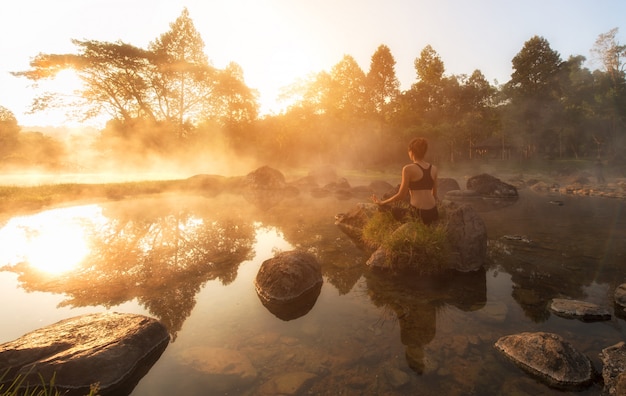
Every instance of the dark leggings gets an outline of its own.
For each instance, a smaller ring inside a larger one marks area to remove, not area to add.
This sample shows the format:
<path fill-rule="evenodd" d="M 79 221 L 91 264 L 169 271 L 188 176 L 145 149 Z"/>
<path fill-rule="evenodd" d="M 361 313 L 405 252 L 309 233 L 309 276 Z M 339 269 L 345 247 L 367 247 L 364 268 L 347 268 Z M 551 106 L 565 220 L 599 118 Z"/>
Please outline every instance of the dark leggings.
<path fill-rule="evenodd" d="M 424 224 L 429 225 L 433 223 L 438 220 L 439 216 L 438 211 L 436 206 L 430 209 L 421 209 L 411 206 L 411 214 L 416 217 L 420 218 Z"/>
<path fill-rule="evenodd" d="M 439 214 L 436 206 L 430 209 L 420 209 L 410 206 L 410 209 L 406 209 L 406 207 L 396 207 L 382 206 L 379 210 L 386 211 L 390 211 L 396 220 L 401 221 L 405 221 L 407 216 L 420 219 L 424 224 L 429 225 L 435 222 L 439 219 Z"/>

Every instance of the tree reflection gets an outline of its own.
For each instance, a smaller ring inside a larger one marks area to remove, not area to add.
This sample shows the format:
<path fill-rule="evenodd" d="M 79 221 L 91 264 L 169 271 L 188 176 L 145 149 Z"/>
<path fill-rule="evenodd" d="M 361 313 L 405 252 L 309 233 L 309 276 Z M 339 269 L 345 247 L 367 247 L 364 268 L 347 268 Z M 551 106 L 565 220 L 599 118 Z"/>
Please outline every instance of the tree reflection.
<path fill-rule="evenodd" d="M 91 251 L 80 267 L 61 276 L 53 277 L 33 269 L 24 263 L 6 268 L 17 273 L 19 282 L 25 291 L 39 291 L 63 294 L 68 297 L 59 305 L 73 307 L 96 306 L 113 307 L 134 299 L 167 326 L 173 340 L 196 304 L 195 296 L 207 281 L 218 279 L 224 284 L 229 284 L 236 278 L 239 264 L 253 256 L 252 246 L 255 240 L 255 229 L 252 222 L 233 217 L 233 212 L 220 213 L 213 208 L 212 212 L 183 208 L 160 201 L 136 200 L 127 204 L 110 207 L 104 213 L 109 220 L 88 230 Z"/>
<path fill-rule="evenodd" d="M 388 308 L 396 315 L 400 328 L 400 340 L 405 345 L 406 359 L 409 366 L 420 375 L 424 369 L 424 347 L 434 339 L 437 331 L 437 313 L 447 305 L 452 305 L 464 311 L 472 311 L 480 309 L 485 305 L 487 300 L 486 289 L 486 273 L 483 269 L 469 273 L 452 272 L 438 277 L 423 277 L 407 274 L 393 276 L 373 271 L 365 272 L 369 297 L 376 306 Z"/>

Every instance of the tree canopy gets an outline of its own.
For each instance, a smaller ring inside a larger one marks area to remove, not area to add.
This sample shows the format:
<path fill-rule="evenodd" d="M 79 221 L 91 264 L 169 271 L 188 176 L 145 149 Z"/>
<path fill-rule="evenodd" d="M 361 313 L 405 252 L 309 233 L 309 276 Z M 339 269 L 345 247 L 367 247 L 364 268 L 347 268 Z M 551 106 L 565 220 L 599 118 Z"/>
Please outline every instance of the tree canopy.
<path fill-rule="evenodd" d="M 301 165 L 312 161 L 357 164 L 366 166 L 395 162 L 410 138 L 421 134 L 434 142 L 431 154 L 441 160 L 486 158 L 562 158 L 601 157 L 620 160 L 626 147 L 626 46 L 617 41 L 618 28 L 599 35 L 592 51 L 602 67 L 593 71 L 583 67 L 586 58 L 575 53 L 564 61 L 544 37 L 531 36 L 511 61 L 513 71 L 509 82 L 499 86 L 490 84 L 480 70 L 460 75 L 447 75 L 444 61 L 432 46 L 426 44 L 414 61 L 415 81 L 403 92 L 395 72 L 396 62 L 390 48 L 382 43 L 373 51 L 368 70 L 364 71 L 352 56 L 347 54 L 328 70 L 323 70 L 291 86 L 285 95 L 291 98 L 292 105 L 279 114 L 259 116 L 258 92 L 246 85 L 243 68 L 233 61 L 223 69 L 214 67 L 205 51 L 205 45 L 187 10 L 183 9 L 179 17 L 145 49 L 120 41 L 72 40 L 78 52 L 70 54 L 39 54 L 32 60 L 29 70 L 13 73 L 36 82 L 54 78 L 63 70 L 73 70 L 83 82 L 83 88 L 71 99 L 47 92 L 32 102 L 34 111 L 56 106 L 68 106 L 80 120 L 108 114 L 110 120 L 102 135 L 107 150 L 127 149 L 167 151 L 172 144 L 185 148 L 214 143 L 211 136 L 222 136 L 237 153 L 250 155 L 266 163 Z M 3 111 L 0 121 L 0 138 L 7 142 L 15 138 L 17 123 Z"/>

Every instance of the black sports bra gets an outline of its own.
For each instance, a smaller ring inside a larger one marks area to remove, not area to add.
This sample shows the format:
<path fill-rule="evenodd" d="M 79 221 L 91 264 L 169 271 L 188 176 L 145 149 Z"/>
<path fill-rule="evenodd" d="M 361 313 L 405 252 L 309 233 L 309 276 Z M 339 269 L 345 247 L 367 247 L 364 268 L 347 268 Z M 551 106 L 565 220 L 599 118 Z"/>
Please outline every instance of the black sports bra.
<path fill-rule="evenodd" d="M 418 164 L 414 163 L 422 170 L 423 174 L 422 178 L 419 180 L 409 182 L 409 190 L 431 190 L 434 186 L 434 182 L 432 178 L 431 173 L 432 164 L 430 164 L 428 168 L 425 169 Z"/>

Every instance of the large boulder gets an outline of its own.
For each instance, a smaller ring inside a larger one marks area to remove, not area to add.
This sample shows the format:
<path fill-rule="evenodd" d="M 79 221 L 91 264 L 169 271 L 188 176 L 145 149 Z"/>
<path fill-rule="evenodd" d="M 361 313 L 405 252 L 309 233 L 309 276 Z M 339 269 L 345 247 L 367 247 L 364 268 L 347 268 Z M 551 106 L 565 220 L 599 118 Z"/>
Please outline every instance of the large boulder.
<path fill-rule="evenodd" d="M 300 192 L 296 187 L 287 184 L 284 176 L 280 171 L 268 166 L 263 166 L 248 174 L 242 179 L 239 187 L 244 198 L 249 202 L 261 209 L 266 210 L 273 207 L 283 200 L 286 195 L 296 195 Z"/>
<path fill-rule="evenodd" d="M 495 344 L 495 348 L 524 371 L 548 385 L 555 388 L 567 390 L 581 390 L 592 384 L 596 376 L 592 363 L 588 357 L 577 350 L 569 343 L 556 334 L 543 332 L 530 333 L 529 332 L 501 337 Z"/>
<path fill-rule="evenodd" d="M 495 177 L 488 174 L 481 174 L 467 179 L 466 185 L 466 189 L 475 191 L 482 196 L 497 198 L 518 198 L 518 192 L 516 187 L 510 184 L 506 183 Z"/>
<path fill-rule="evenodd" d="M 485 223 L 473 207 L 466 205 L 458 205 L 452 202 L 447 204 L 444 212 L 446 216 L 442 220 L 446 226 L 451 252 L 449 263 L 449 268 L 464 272 L 474 271 L 482 268 L 486 259 L 487 249 L 487 232 Z M 367 251 L 372 248 L 365 245 L 362 238 L 363 229 L 371 217 L 380 210 L 377 204 L 360 203 L 349 212 L 336 215 L 335 223 L 359 248 Z M 374 250 L 367 263 L 369 267 L 387 268 L 386 253 L 383 249 Z"/>
<path fill-rule="evenodd" d="M 612 346 L 605 348 L 601 351 L 600 356 L 603 364 L 602 375 L 604 382 L 604 394 L 612 396 L 626 395 L 626 344 L 622 341 Z"/>
<path fill-rule="evenodd" d="M 255 279 L 255 286 L 258 296 L 265 307 L 277 317 L 284 320 L 292 320 L 304 315 L 313 307 L 319 295 L 323 281 L 321 267 L 315 256 L 307 252 L 294 250 L 280 253 L 262 263 Z"/>
<path fill-rule="evenodd" d="M 468 205 L 458 205 L 452 204 L 447 207 L 446 214 L 447 214 L 446 229 L 452 252 L 450 260 L 451 267 L 460 271 L 465 272 L 477 270 L 483 267 L 487 253 L 487 229 L 484 221 L 472 207 Z"/>
<path fill-rule="evenodd" d="M 280 171 L 268 166 L 263 166 L 248 174 L 243 181 L 243 187 L 250 189 L 261 190 L 269 190 L 284 189 L 286 185 L 285 177 Z"/>
<path fill-rule="evenodd" d="M 460 190 L 460 186 L 456 179 L 450 178 L 437 178 L 437 193 L 438 197 L 444 197 L 448 192 Z"/>
<path fill-rule="evenodd" d="M 101 313 L 80 316 L 64 320 L 26 334 L 15 340 L 0 345 L 0 373 L 7 373 L 0 383 L 11 383 L 18 375 L 25 379 L 23 386 L 40 386 L 43 382 L 49 384 L 52 377 L 57 388 L 69 395 L 84 395 L 89 393 L 91 384 L 99 383 L 99 395 L 129 395 L 138 382 L 159 358 L 169 343 L 170 337 L 166 328 L 155 319 L 140 315 L 115 313 Z"/>

